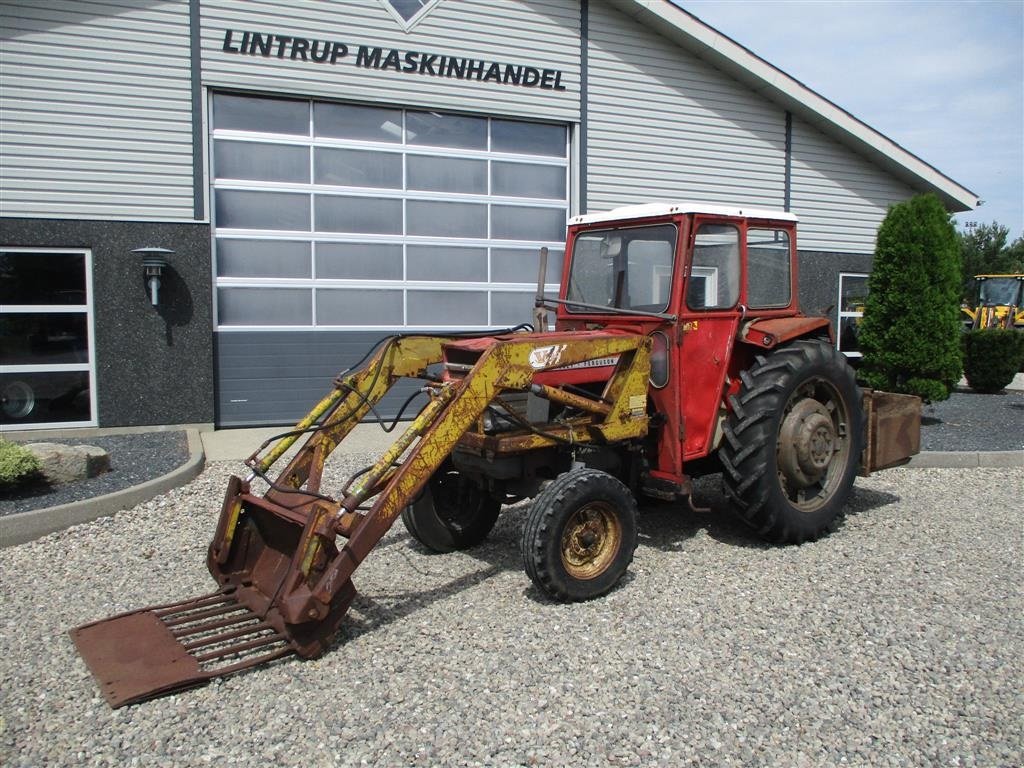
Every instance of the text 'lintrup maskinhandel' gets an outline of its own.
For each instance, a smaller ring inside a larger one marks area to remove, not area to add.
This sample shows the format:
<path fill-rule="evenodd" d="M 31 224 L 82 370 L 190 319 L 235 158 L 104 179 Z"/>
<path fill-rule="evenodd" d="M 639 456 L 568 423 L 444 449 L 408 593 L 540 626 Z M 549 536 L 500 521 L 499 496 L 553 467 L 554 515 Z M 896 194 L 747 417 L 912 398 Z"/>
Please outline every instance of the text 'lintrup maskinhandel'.
<path fill-rule="evenodd" d="M 229 53 L 334 65 L 346 59 L 362 69 L 449 78 L 467 81 L 564 91 L 562 70 L 498 62 L 461 56 L 389 49 L 378 46 L 350 46 L 344 42 L 227 29 L 224 34 L 222 50 Z"/>

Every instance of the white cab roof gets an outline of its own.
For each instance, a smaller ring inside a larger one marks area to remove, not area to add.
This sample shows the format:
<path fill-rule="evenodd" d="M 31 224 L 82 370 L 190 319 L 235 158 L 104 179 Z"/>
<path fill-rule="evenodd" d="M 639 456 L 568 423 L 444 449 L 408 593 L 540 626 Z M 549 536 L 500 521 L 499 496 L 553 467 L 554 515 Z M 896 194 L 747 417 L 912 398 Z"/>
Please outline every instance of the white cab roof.
<path fill-rule="evenodd" d="M 741 217 L 796 222 L 798 217 L 792 213 L 778 210 L 749 207 L 741 207 L 689 202 L 653 203 L 621 207 L 605 212 L 590 213 L 573 217 L 569 221 L 569 225 L 597 223 L 601 222 L 695 213 L 719 216 Z"/>

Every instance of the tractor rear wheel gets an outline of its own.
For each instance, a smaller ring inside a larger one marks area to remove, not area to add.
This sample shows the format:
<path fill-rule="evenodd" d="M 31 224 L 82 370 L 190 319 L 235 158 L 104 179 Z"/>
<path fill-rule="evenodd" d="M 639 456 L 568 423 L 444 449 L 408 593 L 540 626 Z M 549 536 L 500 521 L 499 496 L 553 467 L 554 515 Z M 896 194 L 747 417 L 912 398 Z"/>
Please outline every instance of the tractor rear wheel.
<path fill-rule="evenodd" d="M 501 501 L 493 497 L 483 488 L 454 469 L 447 461 L 435 472 L 418 498 L 402 511 L 402 520 L 409 533 L 424 546 L 433 551 L 443 553 L 469 548 L 483 541 L 495 525 L 501 509 Z"/>
<path fill-rule="evenodd" d="M 737 513 L 764 538 L 779 543 L 798 543 L 817 539 L 838 527 L 853 484 L 863 444 L 863 412 L 854 374 L 841 353 L 824 340 L 799 340 L 758 358 L 753 366 L 742 374 L 740 391 L 729 399 L 731 407 L 719 453 L 725 491 Z"/>
<path fill-rule="evenodd" d="M 559 601 L 583 601 L 605 594 L 618 582 L 632 561 L 637 542 L 637 505 L 628 488 L 612 476 L 599 470 L 584 468 L 564 473 L 551 482 L 535 500 L 529 512 L 523 535 L 522 549 L 526 573 L 545 594 Z"/>

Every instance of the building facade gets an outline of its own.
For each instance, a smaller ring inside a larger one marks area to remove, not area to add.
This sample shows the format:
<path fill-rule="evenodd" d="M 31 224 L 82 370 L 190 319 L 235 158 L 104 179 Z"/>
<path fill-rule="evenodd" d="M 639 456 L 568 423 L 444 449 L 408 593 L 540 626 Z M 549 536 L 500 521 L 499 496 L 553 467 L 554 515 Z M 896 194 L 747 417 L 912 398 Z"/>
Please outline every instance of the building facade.
<path fill-rule="evenodd" d="M 787 210 L 798 215 L 802 307 L 849 325 L 858 311 L 878 226 L 890 205 L 920 192 L 936 192 L 951 211 L 976 206 L 976 196 L 845 112 L 668 2 L 625 0 L 296 0 L 107 0 L 40 4 L 15 0 L 0 5 L 3 105 L 0 290 L 2 427 L 200 423 L 234 426 L 292 422 L 381 336 L 400 331 L 472 330 L 516 325 L 530 319 L 539 247 L 549 247 L 549 290 L 557 290 L 567 217 L 641 202 L 687 200 Z M 140 248 L 166 248 L 155 302 Z"/>

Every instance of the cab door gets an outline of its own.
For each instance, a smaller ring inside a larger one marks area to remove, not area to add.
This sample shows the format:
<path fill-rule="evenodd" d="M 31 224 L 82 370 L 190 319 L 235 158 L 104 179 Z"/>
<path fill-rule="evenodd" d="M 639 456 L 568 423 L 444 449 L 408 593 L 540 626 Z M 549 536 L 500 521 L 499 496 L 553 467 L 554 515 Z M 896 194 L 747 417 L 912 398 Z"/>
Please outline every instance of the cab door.
<path fill-rule="evenodd" d="M 687 266 L 680 314 L 679 353 L 679 397 L 683 419 L 682 425 L 683 461 L 692 460 L 709 454 L 720 404 L 723 398 L 727 371 L 742 314 L 740 300 L 743 274 L 741 246 L 745 235 L 741 221 L 697 216 L 689 235 Z"/>

